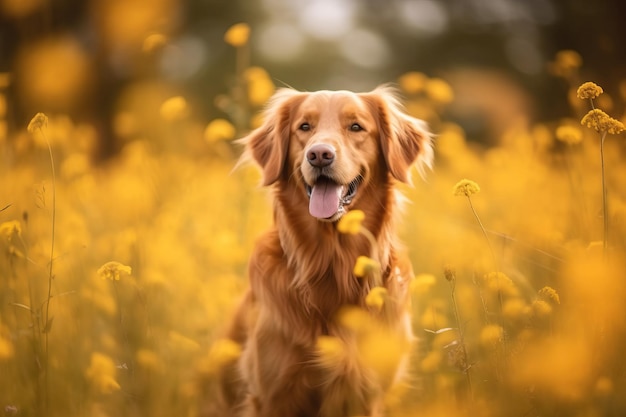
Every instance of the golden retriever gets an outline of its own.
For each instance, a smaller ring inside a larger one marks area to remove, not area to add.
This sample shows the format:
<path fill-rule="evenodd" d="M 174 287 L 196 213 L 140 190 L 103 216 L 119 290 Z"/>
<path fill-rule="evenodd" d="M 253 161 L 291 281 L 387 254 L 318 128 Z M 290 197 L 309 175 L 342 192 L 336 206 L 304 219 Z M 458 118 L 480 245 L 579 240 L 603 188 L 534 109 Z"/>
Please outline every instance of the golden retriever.
<path fill-rule="evenodd" d="M 423 122 L 405 114 L 392 88 L 383 86 L 366 93 L 335 91 L 301 92 L 290 89 L 279 90 L 268 103 L 263 125 L 243 139 L 246 149 L 244 155 L 254 160 L 262 169 L 262 184 L 273 189 L 274 226 L 259 239 L 249 263 L 250 288 L 236 315 L 229 337 L 242 346 L 242 353 L 237 362 L 223 372 L 222 399 L 226 408 L 221 414 L 248 417 L 313 417 L 382 416 L 384 392 L 401 376 L 411 335 L 408 284 L 413 275 L 410 264 L 400 252 L 394 229 L 394 220 L 399 204 L 395 183 L 409 182 L 412 166 L 421 169 L 430 165 L 432 158 L 431 137 Z M 382 330 L 375 335 L 386 338 L 375 342 L 407 346 L 400 349 L 391 348 L 398 358 L 386 358 L 384 367 L 370 364 L 372 355 L 361 355 L 364 328 L 344 319 L 349 311 L 365 314 L 368 328 Z M 362 227 L 368 231 L 360 234 L 344 234 L 337 230 L 338 221 L 348 212 L 357 209 L 365 214 Z M 354 266 L 359 256 L 375 256 L 380 269 L 361 277 L 355 275 Z M 374 286 L 384 287 L 384 305 L 365 302 Z"/>

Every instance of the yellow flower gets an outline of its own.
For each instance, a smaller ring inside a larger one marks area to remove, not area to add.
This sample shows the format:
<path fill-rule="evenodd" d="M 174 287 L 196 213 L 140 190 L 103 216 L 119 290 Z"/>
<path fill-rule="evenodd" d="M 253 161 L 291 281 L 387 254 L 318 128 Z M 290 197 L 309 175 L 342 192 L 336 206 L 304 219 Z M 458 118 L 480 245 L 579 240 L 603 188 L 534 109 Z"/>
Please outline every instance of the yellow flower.
<path fill-rule="evenodd" d="M 146 369 L 153 370 L 157 371 L 162 369 L 162 362 L 154 351 L 146 349 L 139 349 L 136 353 L 135 358 L 136 356 L 137 363 L 142 367 Z"/>
<path fill-rule="evenodd" d="M 401 89 L 407 93 L 411 94 L 415 94 L 421 92 L 424 88 L 427 80 L 427 76 L 420 72 L 408 72 L 399 77 L 398 82 Z"/>
<path fill-rule="evenodd" d="M 4 222 L 0 225 L 0 235 L 10 241 L 15 236 L 21 236 L 22 232 L 20 222 L 16 220 Z"/>
<path fill-rule="evenodd" d="M 532 310 L 535 316 L 540 318 L 549 316 L 550 315 L 552 311 L 552 307 L 546 302 L 542 300 L 535 300 L 532 304 Z"/>
<path fill-rule="evenodd" d="M 225 42 L 235 47 L 240 47 L 246 44 L 248 40 L 250 32 L 250 28 L 248 24 L 244 23 L 239 23 L 230 27 L 226 32 L 224 37 Z"/>
<path fill-rule="evenodd" d="M 211 143 L 220 141 L 233 139 L 235 137 L 236 131 L 235 127 L 228 120 L 219 118 L 213 120 L 209 123 L 205 129 L 204 133 L 204 137 L 206 141 Z"/>
<path fill-rule="evenodd" d="M 355 264 L 353 271 L 354 275 L 358 277 L 363 277 L 367 274 L 375 271 L 381 267 L 378 262 L 366 256 L 359 256 Z"/>
<path fill-rule="evenodd" d="M 475 182 L 467 179 L 463 179 L 457 183 L 454 187 L 454 196 L 466 196 L 468 197 L 479 192 L 481 187 Z"/>
<path fill-rule="evenodd" d="M 416 296 L 421 296 L 427 294 L 431 288 L 435 286 L 436 282 L 436 277 L 431 274 L 418 274 L 410 283 L 409 287 L 412 294 Z"/>
<path fill-rule="evenodd" d="M 256 106 L 260 106 L 266 103 L 273 94 L 275 90 L 274 84 L 266 70 L 260 67 L 249 67 L 244 73 L 244 78 L 246 79 L 248 87 L 248 99 L 251 105 Z"/>
<path fill-rule="evenodd" d="M 429 373 L 437 372 L 441 363 L 443 359 L 443 353 L 439 350 L 434 350 L 429 352 L 420 363 L 420 367 L 422 372 Z"/>
<path fill-rule="evenodd" d="M 603 93 L 603 89 L 595 83 L 591 82 L 584 82 L 577 90 L 577 97 L 581 99 L 593 99 L 599 97 Z"/>
<path fill-rule="evenodd" d="M 564 69 L 574 69 L 579 68 L 582 64 L 582 58 L 578 52 L 571 50 L 563 50 L 556 53 L 556 61 L 559 66 Z"/>
<path fill-rule="evenodd" d="M 373 287 L 367 295 L 365 301 L 367 306 L 379 311 L 381 310 L 384 304 L 388 293 L 386 288 L 380 287 Z"/>
<path fill-rule="evenodd" d="M 362 223 L 365 217 L 364 211 L 360 210 L 350 210 L 341 218 L 337 224 L 337 230 L 341 233 L 357 235 L 361 231 Z"/>
<path fill-rule="evenodd" d="M 209 355 L 210 358 L 213 363 L 220 367 L 235 361 L 239 358 L 242 352 L 242 347 L 236 342 L 230 339 L 220 339 L 214 343 L 210 350 Z"/>
<path fill-rule="evenodd" d="M 320 361 L 324 365 L 330 368 L 334 367 L 340 364 L 346 356 L 346 348 L 343 342 L 339 338 L 332 336 L 320 336 L 317 340 L 316 346 Z"/>
<path fill-rule="evenodd" d="M 624 123 L 609 116 L 603 111 L 599 109 L 592 109 L 581 119 L 581 124 L 589 128 L 592 128 L 598 132 L 606 132 L 612 134 L 618 134 L 625 130 Z"/>
<path fill-rule="evenodd" d="M 107 394 L 120 389 L 120 385 L 115 379 L 117 369 L 113 360 L 107 355 L 97 352 L 92 352 L 89 366 L 85 372 L 85 376 L 95 389 L 101 393 Z"/>
<path fill-rule="evenodd" d="M 33 133 L 37 130 L 47 126 L 48 124 L 48 117 L 43 113 L 37 113 L 31 120 L 28 125 L 27 130 L 28 132 L 32 134 Z"/>
<path fill-rule="evenodd" d="M 556 137 L 558 140 L 571 145 L 577 144 L 581 142 L 583 137 L 582 132 L 579 128 L 573 126 L 567 125 L 561 125 L 556 130 Z"/>
<path fill-rule="evenodd" d="M 142 51 L 146 53 L 151 53 L 160 49 L 167 44 L 167 38 L 165 35 L 158 33 L 154 33 L 145 38 L 142 47 Z"/>
<path fill-rule="evenodd" d="M 115 261 L 110 261 L 101 266 L 97 271 L 97 275 L 103 279 L 107 279 L 116 281 L 120 281 L 120 274 L 123 273 L 131 275 L 132 268 Z"/>
<path fill-rule="evenodd" d="M 437 78 L 432 78 L 427 81 L 425 87 L 425 91 L 428 96 L 434 101 L 443 104 L 451 103 L 454 99 L 454 94 L 452 89 L 449 84 L 445 81 L 441 79 Z"/>
<path fill-rule="evenodd" d="M 490 347 L 502 340 L 504 334 L 504 330 L 501 326 L 494 324 L 489 324 L 484 327 L 481 331 L 480 335 L 480 339 L 481 343 L 485 346 Z"/>
<path fill-rule="evenodd" d="M 560 299 L 559 295 L 556 291 L 556 290 L 551 287 L 547 286 L 546 286 L 539 290 L 538 295 L 540 299 L 551 302 L 556 304 L 560 304 Z"/>
<path fill-rule="evenodd" d="M 0 335 L 0 360 L 5 360 L 10 359 L 14 357 L 15 350 L 13 345 L 10 339 Z"/>
<path fill-rule="evenodd" d="M 187 102 L 184 97 L 180 96 L 176 96 L 168 99 L 160 105 L 160 113 L 163 119 L 167 121 L 173 121 L 180 120 L 186 117 L 188 113 L 188 106 Z"/>

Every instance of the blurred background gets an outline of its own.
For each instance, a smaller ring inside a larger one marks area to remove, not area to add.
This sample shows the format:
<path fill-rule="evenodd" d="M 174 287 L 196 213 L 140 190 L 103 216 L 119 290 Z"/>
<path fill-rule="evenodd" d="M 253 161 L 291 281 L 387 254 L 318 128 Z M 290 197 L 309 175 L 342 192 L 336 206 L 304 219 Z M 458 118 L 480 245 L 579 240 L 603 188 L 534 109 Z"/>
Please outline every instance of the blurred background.
<path fill-rule="evenodd" d="M 257 237 L 272 224 L 271 191 L 259 187 L 260 174 L 254 166 L 235 167 L 242 149 L 232 141 L 260 124 L 259 112 L 276 88 L 370 90 L 383 83 L 396 84 L 409 114 L 427 121 L 436 138 L 434 169 L 413 187 L 401 187 L 410 202 L 398 229 L 417 273 L 412 283 L 414 346 L 409 379 L 385 397 L 390 416 L 626 416 L 626 319 L 622 302 L 626 297 L 626 144 L 621 123 L 626 121 L 626 2 L 619 0 L 229 0 L 0 0 L 0 415 L 39 417 L 197 416 L 210 414 L 216 398 L 213 389 L 223 366 L 238 358 L 242 347 L 223 339 L 225 324 L 247 285 L 247 260 Z M 395 349 L 374 333 L 367 339 L 368 365 L 383 373 Z M 578 87 L 589 80 L 604 88 L 591 86 L 593 99 L 576 97 Z M 468 195 L 457 191 L 462 179 L 477 183 L 481 192 Z M 605 118 L 580 121 L 592 107 L 606 112 Z"/>
<path fill-rule="evenodd" d="M 622 45 L 626 30 L 617 17 L 626 14 L 626 5 L 618 0 L 583 1 L 577 0 L 392 0 L 388 1 L 276 0 L 243 1 L 115 0 L 2 0 L 0 7 L 0 71 L 12 74 L 6 97 L 14 104 L 7 109 L 10 128 L 24 124 L 36 111 L 65 113 L 78 120 L 86 120 L 98 127 L 98 136 L 104 157 L 118 149 L 120 133 L 115 131 L 114 120 L 138 89 L 152 87 L 181 92 L 195 103 L 197 113 L 208 119 L 219 116 L 223 109 L 215 105 L 215 97 L 228 92 L 235 80 L 234 48 L 222 41 L 227 27 L 245 21 L 252 29 L 249 62 L 266 69 L 275 84 L 305 90 L 332 89 L 369 90 L 381 83 L 392 82 L 400 75 L 411 70 L 444 78 L 452 85 L 456 99 L 445 115 L 463 124 L 471 140 L 490 141 L 503 122 L 516 118 L 538 121 L 569 115 L 569 106 L 562 97 L 566 87 L 553 77 L 548 64 L 559 50 L 572 49 L 584 57 L 582 75 L 591 68 L 596 79 L 615 90 L 625 69 L 626 53 Z"/>

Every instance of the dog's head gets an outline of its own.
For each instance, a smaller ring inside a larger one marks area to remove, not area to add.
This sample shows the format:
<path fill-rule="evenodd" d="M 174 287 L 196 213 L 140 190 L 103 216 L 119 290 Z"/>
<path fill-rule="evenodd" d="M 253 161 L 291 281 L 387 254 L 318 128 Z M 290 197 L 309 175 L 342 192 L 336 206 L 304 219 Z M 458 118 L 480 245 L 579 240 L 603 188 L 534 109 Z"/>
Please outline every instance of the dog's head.
<path fill-rule="evenodd" d="M 325 221 L 336 221 L 352 206 L 357 206 L 361 193 L 376 178 L 383 178 L 386 183 L 393 178 L 402 182 L 410 182 L 410 169 L 415 164 L 422 173 L 425 166 L 430 166 L 432 158 L 431 138 L 425 127 L 425 123 L 404 113 L 392 89 L 385 87 L 380 87 L 368 93 L 354 93 L 346 91 L 322 91 L 306 93 L 288 89 L 279 90 L 270 101 L 265 112 L 264 124 L 243 139 L 247 149 L 246 154 L 252 157 L 263 169 L 263 185 L 294 183 L 309 200 L 309 211 L 312 216 Z"/>

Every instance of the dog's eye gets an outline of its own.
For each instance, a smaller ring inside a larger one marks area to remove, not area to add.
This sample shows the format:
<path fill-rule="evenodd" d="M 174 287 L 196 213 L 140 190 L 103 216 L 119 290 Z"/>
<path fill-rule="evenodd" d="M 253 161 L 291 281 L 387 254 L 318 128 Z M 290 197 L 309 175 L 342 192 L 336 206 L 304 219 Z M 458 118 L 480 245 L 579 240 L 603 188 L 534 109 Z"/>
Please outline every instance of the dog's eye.
<path fill-rule="evenodd" d="M 354 132 L 358 132 L 364 130 L 362 126 L 361 125 L 357 123 L 353 123 L 350 127 L 350 130 Z"/>
<path fill-rule="evenodd" d="M 310 124 L 305 122 L 306 123 L 302 123 L 299 127 L 300 130 L 305 131 L 309 131 L 311 128 Z"/>

